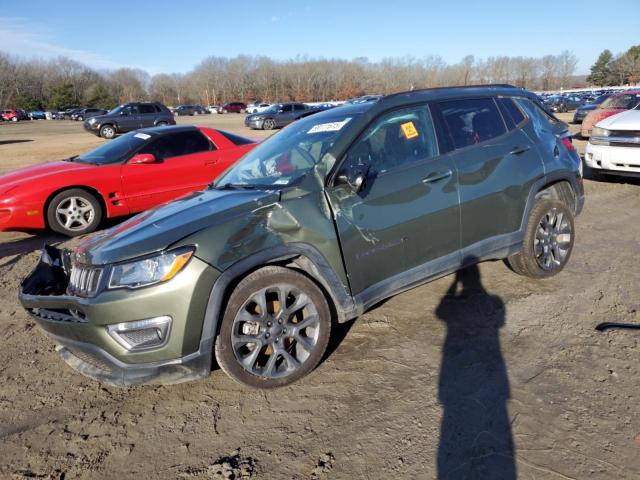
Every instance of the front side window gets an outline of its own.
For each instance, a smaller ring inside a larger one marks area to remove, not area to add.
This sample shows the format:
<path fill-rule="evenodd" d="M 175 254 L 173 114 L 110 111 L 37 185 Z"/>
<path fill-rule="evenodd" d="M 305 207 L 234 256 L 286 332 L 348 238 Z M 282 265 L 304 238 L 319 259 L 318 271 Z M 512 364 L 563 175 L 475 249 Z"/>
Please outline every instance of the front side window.
<path fill-rule="evenodd" d="M 193 131 L 187 131 L 185 132 L 180 132 L 164 135 L 143 148 L 139 153 L 153 154 L 158 159 L 165 159 L 207 151 L 212 149 L 212 145 L 201 133 Z"/>
<path fill-rule="evenodd" d="M 441 115 L 454 147 L 458 149 L 486 141 L 506 133 L 506 127 L 497 106 L 492 98 L 478 98 L 438 102 L 435 107 Z"/>
<path fill-rule="evenodd" d="M 439 154 L 432 121 L 429 110 L 426 105 L 393 111 L 386 114 L 376 120 L 365 131 L 352 147 L 349 152 L 345 161 L 346 167 L 367 166 L 370 173 L 383 173 L 394 168 L 434 157 Z"/>

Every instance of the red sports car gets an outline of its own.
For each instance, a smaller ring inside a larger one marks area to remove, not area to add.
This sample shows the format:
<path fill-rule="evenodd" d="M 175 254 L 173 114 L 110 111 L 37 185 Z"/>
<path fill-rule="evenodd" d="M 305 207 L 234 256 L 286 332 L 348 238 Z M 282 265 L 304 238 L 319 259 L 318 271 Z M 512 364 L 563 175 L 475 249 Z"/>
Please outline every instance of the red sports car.
<path fill-rule="evenodd" d="M 23 230 L 48 228 L 71 237 L 96 230 L 103 218 L 133 214 L 205 187 L 256 144 L 253 140 L 211 128 L 188 126 L 167 126 L 134 131 L 106 143 L 89 152 L 65 160 L 45 163 L 21 169 L 0 177 L 0 230 Z"/>

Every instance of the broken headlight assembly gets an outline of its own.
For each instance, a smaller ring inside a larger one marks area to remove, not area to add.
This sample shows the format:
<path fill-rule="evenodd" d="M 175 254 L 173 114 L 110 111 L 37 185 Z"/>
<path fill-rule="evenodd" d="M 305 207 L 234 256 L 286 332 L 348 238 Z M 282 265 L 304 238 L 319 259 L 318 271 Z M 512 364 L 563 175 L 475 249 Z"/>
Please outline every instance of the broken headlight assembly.
<path fill-rule="evenodd" d="M 153 256 L 147 257 L 129 262 L 113 265 L 111 268 L 108 285 L 108 289 L 125 288 L 138 288 L 168 281 L 178 274 L 188 263 L 194 252 L 194 247 L 186 247 Z"/>

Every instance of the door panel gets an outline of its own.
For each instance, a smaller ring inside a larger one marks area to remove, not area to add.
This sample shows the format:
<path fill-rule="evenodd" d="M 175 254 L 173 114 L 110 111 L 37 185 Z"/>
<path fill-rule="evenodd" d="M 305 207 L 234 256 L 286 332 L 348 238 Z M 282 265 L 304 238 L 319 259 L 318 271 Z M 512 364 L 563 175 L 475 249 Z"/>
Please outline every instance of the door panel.
<path fill-rule="evenodd" d="M 541 172 L 541 161 L 534 146 L 523 132 L 519 129 L 487 142 L 481 147 L 473 147 L 451 153 L 458 171 L 458 177 L 461 205 L 461 244 L 463 248 L 493 236 L 516 232 L 520 227 L 530 188 Z"/>
<path fill-rule="evenodd" d="M 361 293 L 365 289 L 427 262 L 457 252 L 459 248 L 459 209 L 456 172 L 449 156 L 437 156 L 437 147 L 427 106 L 420 106 L 393 112 L 374 122 L 354 145 L 347 156 L 342 169 L 369 169 L 364 186 L 358 193 L 351 187 L 342 184 L 328 189 L 328 194 L 333 210 L 351 287 L 354 294 Z"/>

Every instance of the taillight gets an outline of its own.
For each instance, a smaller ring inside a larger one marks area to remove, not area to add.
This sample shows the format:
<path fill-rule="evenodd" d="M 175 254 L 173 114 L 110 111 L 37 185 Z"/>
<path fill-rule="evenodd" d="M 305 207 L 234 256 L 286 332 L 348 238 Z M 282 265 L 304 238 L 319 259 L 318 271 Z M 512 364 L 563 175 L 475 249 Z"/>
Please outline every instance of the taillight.
<path fill-rule="evenodd" d="M 561 140 L 567 151 L 571 152 L 575 150 L 575 148 L 570 138 L 568 137 L 563 137 Z"/>

